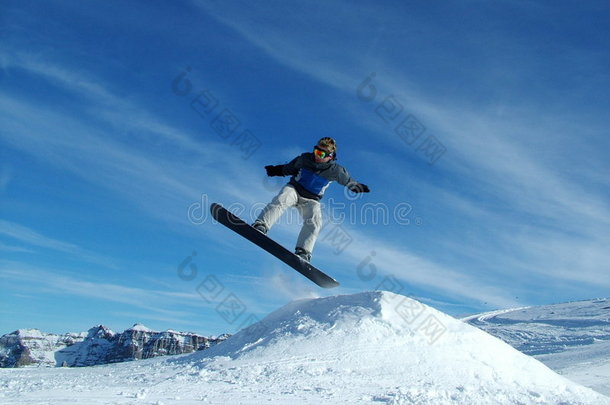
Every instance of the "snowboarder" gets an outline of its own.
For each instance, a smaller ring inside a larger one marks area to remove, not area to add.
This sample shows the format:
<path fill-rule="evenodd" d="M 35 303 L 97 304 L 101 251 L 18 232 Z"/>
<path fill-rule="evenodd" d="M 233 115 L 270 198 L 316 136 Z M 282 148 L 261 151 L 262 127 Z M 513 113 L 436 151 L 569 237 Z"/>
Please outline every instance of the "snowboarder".
<path fill-rule="evenodd" d="M 274 166 L 270 165 L 265 167 L 268 176 L 292 176 L 290 180 L 263 210 L 252 226 L 264 234 L 268 232 L 288 207 L 296 207 L 303 219 L 303 224 L 296 245 L 295 254 L 305 261 L 310 262 L 313 248 L 321 228 L 321 214 L 320 201 L 325 191 L 332 181 L 336 181 L 355 193 L 370 192 L 369 187 L 354 180 L 345 168 L 336 163 L 337 146 L 335 140 L 329 137 L 323 137 L 314 147 L 313 152 L 304 153 L 297 157 L 287 164 Z"/>

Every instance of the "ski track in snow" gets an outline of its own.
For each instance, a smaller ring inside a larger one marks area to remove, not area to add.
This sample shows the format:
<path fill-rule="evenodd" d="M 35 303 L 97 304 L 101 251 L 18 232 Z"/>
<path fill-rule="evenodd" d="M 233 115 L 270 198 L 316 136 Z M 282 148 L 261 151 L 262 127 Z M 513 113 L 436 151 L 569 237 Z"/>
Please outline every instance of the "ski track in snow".
<path fill-rule="evenodd" d="M 467 404 L 513 404 L 610 405 L 610 399 L 559 376 L 539 362 L 517 351 L 508 345 L 473 327 L 408 298 L 385 292 L 373 292 L 352 295 L 297 301 L 286 306 L 213 348 L 194 354 L 83 368 L 29 368 L 0 370 L 0 404 L 224 404 L 418 404 L 422 405 Z M 428 315 L 434 316 L 447 330 L 433 344 L 421 329 L 419 320 Z M 405 318 L 405 307 L 420 314 Z"/>

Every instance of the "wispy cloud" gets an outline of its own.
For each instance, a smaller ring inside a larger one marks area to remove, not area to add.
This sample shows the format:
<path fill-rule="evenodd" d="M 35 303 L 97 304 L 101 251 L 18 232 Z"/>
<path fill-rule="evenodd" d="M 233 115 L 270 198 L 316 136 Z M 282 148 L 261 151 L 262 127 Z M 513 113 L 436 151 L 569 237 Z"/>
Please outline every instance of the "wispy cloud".
<path fill-rule="evenodd" d="M 0 168 L 0 192 L 1 192 L 5 191 L 12 177 L 12 169 L 9 165 L 5 164 L 2 164 L 4 165 Z"/>
<path fill-rule="evenodd" d="M 346 60 L 346 52 L 350 52 L 350 47 L 342 47 L 341 41 L 333 42 L 329 41 L 330 37 L 321 35 L 316 31 L 315 26 L 309 19 L 316 19 L 315 13 L 310 13 L 307 18 L 302 18 L 289 4 L 282 2 L 275 2 L 274 7 L 261 8 L 251 3 L 234 3 L 221 6 L 215 4 L 194 1 L 194 5 L 204 12 L 232 29 L 243 37 L 247 41 L 281 64 L 289 68 L 305 74 L 330 86 L 352 92 L 353 88 L 352 69 L 343 70 L 343 63 L 351 63 L 360 55 L 354 54 Z M 288 20 L 284 19 L 284 25 L 280 23 L 257 28 L 256 17 L 262 17 L 271 9 L 279 15 L 296 16 Z M 351 7 L 343 7 L 338 3 L 326 3 L 324 6 L 341 15 L 350 16 L 350 12 L 344 13 Z M 359 8 L 362 18 L 366 15 L 371 16 L 366 12 L 375 10 Z M 338 60 L 344 61 L 337 65 Z"/>
<path fill-rule="evenodd" d="M 11 238 L 15 239 L 30 245 L 48 248 L 68 253 L 73 253 L 81 251 L 79 247 L 73 244 L 47 237 L 29 228 L 15 223 L 0 219 L 0 233 Z"/>
<path fill-rule="evenodd" d="M 28 248 L 26 248 L 22 246 L 18 246 L 10 245 L 0 242 L 0 251 L 11 252 L 29 253 L 33 253 L 34 251 Z"/>
<path fill-rule="evenodd" d="M 173 291 L 139 288 L 117 284 L 91 281 L 81 276 L 75 277 L 63 274 L 59 269 L 49 270 L 19 263 L 3 261 L 0 265 L 0 276 L 7 285 L 16 282 L 27 282 L 29 292 L 37 291 L 41 293 L 98 300 L 103 302 L 123 304 L 133 308 L 139 308 L 153 314 L 161 315 L 165 317 L 184 318 L 193 315 L 183 309 L 186 307 L 199 308 L 203 305 L 201 299 L 196 293 L 182 293 Z"/>
<path fill-rule="evenodd" d="M 117 95 L 115 91 L 111 90 L 113 86 L 100 78 L 77 69 L 71 66 L 66 66 L 25 53 L 5 50 L 8 55 L 6 68 L 21 69 L 31 74 L 45 79 L 50 83 L 62 89 L 87 100 L 88 105 L 84 106 L 92 116 L 104 119 L 108 125 L 123 131 L 127 128 L 134 130 L 145 140 L 159 142 L 159 139 L 170 144 L 174 148 L 194 154 L 204 161 L 214 157 L 213 149 L 206 147 L 206 143 L 196 137 L 159 120 L 155 115 L 148 112 L 144 107 L 129 99 Z M 168 94 L 170 78 L 168 78 Z"/>
<path fill-rule="evenodd" d="M 111 268 L 118 268 L 114 260 L 110 258 L 90 251 L 72 243 L 63 241 L 46 236 L 32 229 L 16 223 L 0 219 L 0 234 L 11 239 L 21 242 L 24 245 L 18 246 L 11 246 L 0 243 L 0 249 L 16 252 L 33 252 L 35 247 L 50 249 L 59 252 L 66 253 L 73 256 L 77 256 L 83 260 L 92 263 L 102 264 Z"/>
<path fill-rule="evenodd" d="M 187 206 L 205 193 L 240 201 L 252 201 L 252 194 L 244 192 L 249 184 L 261 182 L 262 170 L 253 170 L 251 163 L 242 159 L 238 152 L 208 128 L 209 136 L 195 135 L 175 128 L 147 111 L 145 107 L 126 100 L 112 93 L 99 77 L 89 76 L 83 72 L 47 62 L 42 63 L 29 56 L 15 54 L 8 66 L 25 70 L 30 74 L 43 77 L 65 90 L 81 96 L 88 101 L 84 106 L 98 122 L 101 118 L 103 124 L 94 126 L 62 111 L 7 95 L 0 97 L 6 125 L 0 136 L 12 145 L 35 155 L 44 161 L 68 170 L 95 184 L 100 184 L 146 207 L 154 216 L 175 218 L 175 209 L 181 207 L 185 219 Z M 141 147 L 140 142 L 167 145 L 161 150 Z M 228 185 L 224 180 L 229 175 L 235 180 Z M 126 130 L 137 137 L 122 137 Z M 168 94 L 170 94 L 170 81 L 174 78 L 168 77 Z M 200 118 L 193 110 L 193 121 Z M 184 109 L 191 108 L 185 103 Z"/>
<path fill-rule="evenodd" d="M 353 240 L 349 247 L 338 256 L 338 260 L 334 261 L 336 266 L 343 264 L 343 278 L 359 279 L 365 284 L 367 289 L 381 288 L 386 289 L 396 288 L 402 294 L 412 293 L 411 289 L 422 290 L 439 295 L 458 302 L 483 302 L 500 307 L 514 306 L 515 302 L 514 297 L 511 292 L 499 287 L 494 283 L 488 283 L 482 278 L 467 269 L 462 269 L 457 266 L 448 266 L 412 252 L 408 249 L 397 245 L 389 240 L 375 236 L 371 236 L 361 231 L 349 229 L 350 236 Z M 347 263 L 356 263 L 352 268 L 344 266 Z M 393 279 L 398 280 L 397 284 L 393 285 Z"/>

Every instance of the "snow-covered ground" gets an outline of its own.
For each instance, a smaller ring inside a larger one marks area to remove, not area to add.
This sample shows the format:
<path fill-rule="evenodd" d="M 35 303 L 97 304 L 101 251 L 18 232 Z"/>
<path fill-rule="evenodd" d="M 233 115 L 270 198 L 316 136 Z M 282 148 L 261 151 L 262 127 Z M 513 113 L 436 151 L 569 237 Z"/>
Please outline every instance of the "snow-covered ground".
<path fill-rule="evenodd" d="M 555 371 L 574 381 L 610 396 L 610 299 L 596 299 L 592 300 L 490 312 L 468 317 L 463 320 L 484 330 L 510 344 L 517 349 L 538 359 Z"/>
<path fill-rule="evenodd" d="M 0 403 L 12 404 L 259 404 L 263 403 L 286 404 L 470 404 L 610 404 L 610 399 L 558 375 L 540 362 L 481 330 L 406 297 L 379 291 L 352 295 L 295 301 L 211 349 L 184 356 L 74 369 L 0 369 Z"/>

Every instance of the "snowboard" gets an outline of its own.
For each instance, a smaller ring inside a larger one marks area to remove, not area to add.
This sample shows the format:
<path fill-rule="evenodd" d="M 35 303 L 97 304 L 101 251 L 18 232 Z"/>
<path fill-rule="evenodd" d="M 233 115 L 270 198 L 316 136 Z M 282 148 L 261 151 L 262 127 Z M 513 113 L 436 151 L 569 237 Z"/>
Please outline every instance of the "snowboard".
<path fill-rule="evenodd" d="M 302 259 L 272 239 L 260 232 L 226 209 L 221 205 L 213 202 L 210 207 L 213 218 L 217 221 L 273 255 L 309 279 L 319 286 L 325 288 L 331 288 L 336 287 L 340 284 L 334 279 L 318 269 L 310 263 Z"/>

